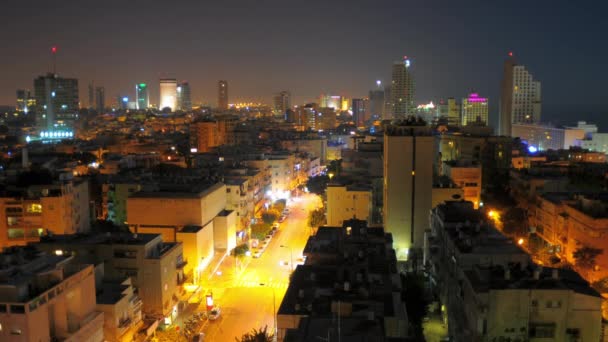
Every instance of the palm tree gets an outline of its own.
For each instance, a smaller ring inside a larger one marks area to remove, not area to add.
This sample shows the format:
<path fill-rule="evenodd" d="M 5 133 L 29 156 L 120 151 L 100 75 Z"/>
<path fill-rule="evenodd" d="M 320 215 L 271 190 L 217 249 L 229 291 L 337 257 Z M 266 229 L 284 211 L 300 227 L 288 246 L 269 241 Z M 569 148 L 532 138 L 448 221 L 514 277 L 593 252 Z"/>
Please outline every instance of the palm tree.
<path fill-rule="evenodd" d="M 246 333 L 240 338 L 235 338 L 237 342 L 272 342 L 273 340 L 274 335 L 271 333 L 267 331 L 267 326 L 263 326 L 265 327 L 259 330 L 254 328 L 251 332 Z"/>

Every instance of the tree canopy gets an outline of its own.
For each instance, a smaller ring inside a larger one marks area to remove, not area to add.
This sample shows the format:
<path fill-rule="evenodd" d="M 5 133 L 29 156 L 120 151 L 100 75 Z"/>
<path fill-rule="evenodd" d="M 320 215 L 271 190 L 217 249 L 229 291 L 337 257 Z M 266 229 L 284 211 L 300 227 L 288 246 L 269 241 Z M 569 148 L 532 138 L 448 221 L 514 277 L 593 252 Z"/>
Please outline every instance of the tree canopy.
<path fill-rule="evenodd" d="M 267 326 L 263 326 L 265 327 L 258 330 L 254 328 L 251 332 L 246 333 L 239 338 L 235 338 L 237 342 L 272 342 L 274 335 L 268 331 Z"/>

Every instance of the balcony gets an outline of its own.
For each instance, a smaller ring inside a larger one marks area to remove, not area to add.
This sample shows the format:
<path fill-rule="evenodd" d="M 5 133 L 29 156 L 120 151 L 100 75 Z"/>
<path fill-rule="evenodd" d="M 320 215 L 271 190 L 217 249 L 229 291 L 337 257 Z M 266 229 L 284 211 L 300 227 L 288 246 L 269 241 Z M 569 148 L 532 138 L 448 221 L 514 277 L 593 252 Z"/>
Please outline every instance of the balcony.
<path fill-rule="evenodd" d="M 176 267 L 176 269 L 183 269 L 188 263 L 188 261 L 186 260 L 177 260 Z"/>
<path fill-rule="evenodd" d="M 65 342 L 71 342 L 86 341 L 92 338 L 96 335 L 103 335 L 104 316 L 102 312 L 92 312 L 79 323 L 79 328 L 67 337 L 56 336 L 57 340 Z"/>

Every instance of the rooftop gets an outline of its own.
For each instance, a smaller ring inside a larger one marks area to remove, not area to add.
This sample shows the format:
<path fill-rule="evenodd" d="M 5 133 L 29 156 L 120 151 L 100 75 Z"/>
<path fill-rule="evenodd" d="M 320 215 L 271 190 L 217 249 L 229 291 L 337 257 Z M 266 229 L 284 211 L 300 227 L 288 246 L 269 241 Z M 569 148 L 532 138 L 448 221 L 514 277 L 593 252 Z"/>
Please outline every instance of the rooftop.
<path fill-rule="evenodd" d="M 108 232 L 106 233 L 78 234 L 68 234 L 58 235 L 54 234 L 41 237 L 40 244 L 66 243 L 75 244 L 75 243 L 93 245 L 145 245 L 152 241 L 160 236 L 160 234 L 135 234 L 123 232 Z"/>

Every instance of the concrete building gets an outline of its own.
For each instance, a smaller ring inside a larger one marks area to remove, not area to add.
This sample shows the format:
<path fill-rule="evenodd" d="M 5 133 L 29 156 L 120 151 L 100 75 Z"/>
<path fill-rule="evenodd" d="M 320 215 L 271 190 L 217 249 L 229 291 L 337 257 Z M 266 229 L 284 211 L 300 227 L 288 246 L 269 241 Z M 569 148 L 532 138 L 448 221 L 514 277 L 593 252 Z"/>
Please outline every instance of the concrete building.
<path fill-rule="evenodd" d="M 585 139 L 585 130 L 581 128 L 568 128 L 554 127 L 546 125 L 524 124 L 518 124 L 514 123 L 511 130 L 512 132 L 511 136 L 518 137 L 537 150 L 541 151 L 552 150 L 568 149 L 572 146 L 577 146 L 579 141 Z"/>
<path fill-rule="evenodd" d="M 376 120 L 380 120 L 384 119 L 385 101 L 385 93 L 381 85 L 381 81 L 376 81 L 377 88 L 369 91 L 369 108 L 370 116 Z"/>
<path fill-rule="evenodd" d="M 54 235 L 45 238 L 35 245 L 38 249 L 51 253 L 74 256 L 75 262 L 96 265 L 103 263 L 103 280 L 122 280 L 129 276 L 138 295 L 143 302 L 142 309 L 143 313 L 152 317 L 165 318 L 165 322 L 170 323 L 178 314 L 177 304 L 183 290 L 182 286 L 186 280 L 184 268 L 188 261 L 183 259 L 183 247 L 181 243 L 163 242 L 161 235 L 155 234 L 105 233 L 91 234 Z"/>
<path fill-rule="evenodd" d="M 136 183 L 128 182 L 123 182 L 119 180 L 117 181 L 113 181 L 102 185 L 102 210 L 101 217 L 106 220 L 112 221 L 117 225 L 124 225 L 127 221 L 127 200 L 129 196 L 141 190 L 141 185 Z"/>
<path fill-rule="evenodd" d="M 229 252 L 236 244 L 236 235 L 230 236 L 223 234 L 216 237 L 213 233 L 217 230 L 235 230 L 231 227 L 215 227 L 215 217 L 226 210 L 226 186 L 222 183 L 218 183 L 199 187 L 194 187 L 179 189 L 168 189 L 171 191 L 161 191 L 139 192 L 129 197 L 127 204 L 128 222 L 131 232 L 136 233 L 161 234 L 164 242 L 181 242 L 186 246 L 190 246 L 189 242 L 182 239 L 193 238 L 197 251 L 192 253 L 188 250 L 184 249 L 185 254 L 193 254 L 198 256 L 194 259 L 189 259 L 185 269 L 185 275 L 204 269 L 214 256 L 214 248 L 215 244 L 224 245 L 228 249 L 222 252 Z M 225 241 L 215 243 L 214 240 L 224 236 L 228 239 Z M 152 212 L 150 208 L 163 208 Z M 194 235 L 185 233 L 194 230 Z M 231 213 L 236 216 L 236 211 Z M 200 228 L 204 231 L 199 233 Z"/>
<path fill-rule="evenodd" d="M 443 174 L 448 177 L 459 187 L 463 190 L 464 200 L 468 201 L 473 203 L 475 209 L 477 209 L 481 200 L 482 176 L 482 167 L 478 162 L 474 162 L 463 160 L 444 162 L 443 167 Z"/>
<path fill-rule="evenodd" d="M 397 271 L 397 263 L 390 238 L 381 227 L 367 227 L 365 221 L 352 220 L 339 227 L 320 227 L 315 235 L 309 238 L 303 253 L 306 257 L 306 263 L 297 267 L 291 278 L 289 286 L 277 311 L 278 339 L 288 341 L 314 341 L 316 336 L 329 336 L 332 341 L 340 339 L 334 325 L 328 321 L 339 316 L 340 322 L 345 322 L 342 331 L 344 340 L 349 336 L 356 336 L 367 341 L 397 340 L 407 338 L 409 325 L 405 304 L 401 298 L 402 283 Z"/>
<path fill-rule="evenodd" d="M 170 108 L 171 112 L 177 110 L 177 79 L 160 79 L 160 98 L 159 109 L 162 110 L 165 108 Z"/>
<path fill-rule="evenodd" d="M 499 113 L 499 135 L 507 136 L 511 136 L 511 124 L 515 123 L 520 124 L 535 124 L 540 122 L 541 118 L 541 83 L 535 80 L 523 65 L 517 65 L 511 52 L 509 58 L 505 61 L 503 69 L 503 77 L 501 85 L 501 93 Z"/>
<path fill-rule="evenodd" d="M 79 97 L 78 80 L 71 78 L 63 78 L 53 73 L 49 73 L 44 76 L 40 76 L 34 80 L 34 86 L 36 101 L 36 123 L 39 133 L 45 132 L 48 133 L 73 131 L 74 123 L 78 117 L 79 103 Z"/>
<path fill-rule="evenodd" d="M 402 119 L 409 115 L 413 115 L 415 110 L 414 93 L 414 79 L 410 69 L 411 65 L 411 61 L 405 56 L 402 61 L 394 62 L 392 69 L 391 96 L 392 110 L 393 117 Z"/>
<path fill-rule="evenodd" d="M 88 232 L 90 228 L 89 183 L 85 180 L 76 180 L 72 181 L 64 181 L 46 185 L 33 185 L 23 188 L 7 189 L 0 199 L 0 247 L 20 245 L 38 241 L 42 235 L 48 232 L 56 234 L 68 234 Z"/>
<path fill-rule="evenodd" d="M 227 110 L 229 105 L 228 83 L 226 80 L 222 80 L 218 81 L 218 109 L 223 110 Z"/>
<path fill-rule="evenodd" d="M 97 310 L 104 313 L 104 325 L 103 329 L 105 342 L 115 342 L 132 341 L 140 333 L 138 331 L 142 324 L 142 308 L 143 302 L 135 292 L 130 276 L 121 280 L 100 282 L 97 288 L 96 303 L 97 301 Z"/>
<path fill-rule="evenodd" d="M 277 153 L 268 155 L 268 164 L 271 174 L 271 189 L 272 195 L 278 198 L 286 198 L 286 194 L 294 188 L 296 184 L 296 173 L 294 172 L 295 166 L 295 156 L 291 153 Z"/>
<path fill-rule="evenodd" d="M 95 88 L 95 106 L 98 113 L 102 113 L 104 112 L 106 107 L 105 102 L 105 88 L 103 87 L 99 87 L 99 86 Z"/>
<path fill-rule="evenodd" d="M 470 93 L 468 98 L 462 98 L 461 121 L 460 125 L 465 126 L 470 123 L 483 123 L 487 125 L 489 122 L 489 110 L 488 99 L 480 97 L 477 93 Z"/>
<path fill-rule="evenodd" d="M 406 260 L 411 249 L 422 248 L 424 232 L 428 227 L 428 214 L 431 210 L 433 179 L 433 165 L 436 155 L 435 140 L 427 126 L 416 126 L 410 123 L 403 126 L 387 126 L 384 137 L 384 219 L 386 230 L 393 235 L 395 248 L 398 260 Z"/>
<path fill-rule="evenodd" d="M 599 133 L 591 133 L 589 138 L 584 139 L 576 142 L 577 146 L 592 151 L 600 152 L 608 155 L 608 133 Z"/>
<path fill-rule="evenodd" d="M 9 249 L 0 254 L 0 340 L 10 342 L 64 341 L 69 342 L 104 342 L 104 314 L 96 310 L 95 296 L 96 292 L 93 265 L 77 265 L 71 256 L 55 254 L 43 254 L 30 247 Z"/>
<path fill-rule="evenodd" d="M 352 115 L 355 126 L 360 127 L 364 127 L 367 121 L 371 118 L 369 104 L 369 99 L 363 99 L 359 98 L 357 99 L 352 99 Z"/>
<path fill-rule="evenodd" d="M 280 92 L 274 96 L 273 100 L 274 108 L 273 108 L 275 115 L 285 116 L 287 112 L 287 111 L 291 109 L 291 93 L 288 91 L 282 91 Z"/>
<path fill-rule="evenodd" d="M 369 186 L 346 185 L 342 185 L 338 183 L 329 183 L 326 192 L 326 217 L 328 226 L 340 226 L 346 221 L 353 219 L 357 219 L 371 223 L 372 213 L 372 190 Z"/>
<path fill-rule="evenodd" d="M 194 122 L 190 124 L 190 144 L 191 148 L 195 148 L 198 153 L 205 153 L 211 151 L 211 149 L 220 145 L 220 135 L 218 131 L 219 127 L 217 121 L 200 121 L 198 122 Z"/>
<path fill-rule="evenodd" d="M 251 220 L 254 216 L 254 202 L 253 191 L 250 191 L 249 181 L 245 178 L 232 178 L 225 179 L 226 193 L 226 205 L 225 209 L 235 211 L 238 223 L 237 226 L 237 232 L 246 230 L 251 223 Z"/>
<path fill-rule="evenodd" d="M 323 165 L 327 160 L 327 155 L 328 143 L 326 137 L 310 136 L 296 136 L 296 137 L 284 139 L 281 139 L 280 144 L 282 148 L 295 153 L 305 152 L 313 156 L 318 157 Z"/>

